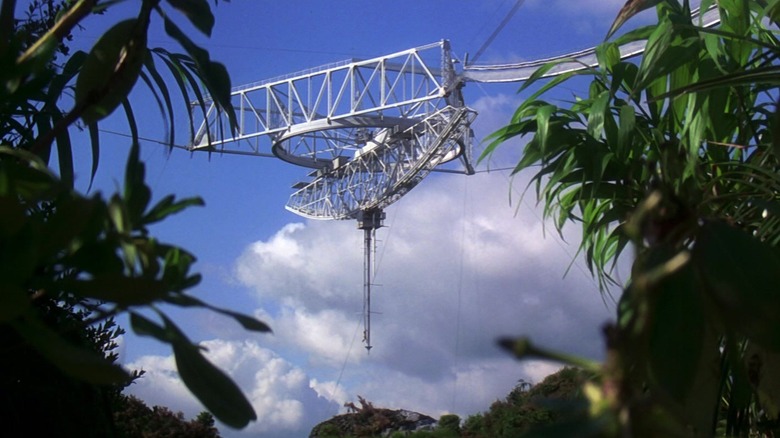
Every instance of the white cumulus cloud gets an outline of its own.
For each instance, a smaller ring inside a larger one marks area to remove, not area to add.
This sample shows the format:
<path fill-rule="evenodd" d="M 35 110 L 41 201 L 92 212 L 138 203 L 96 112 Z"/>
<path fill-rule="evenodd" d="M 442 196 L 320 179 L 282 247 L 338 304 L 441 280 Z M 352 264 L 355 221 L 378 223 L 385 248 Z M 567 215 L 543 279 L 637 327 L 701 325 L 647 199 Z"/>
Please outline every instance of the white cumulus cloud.
<path fill-rule="evenodd" d="M 240 386 L 257 413 L 258 419 L 240 432 L 221 425 L 220 430 L 224 436 L 251 435 L 261 434 L 265 437 L 305 436 L 318 421 L 336 413 L 340 406 L 320 396 L 303 370 L 253 341 L 234 341 L 212 340 L 201 343 L 207 350 L 206 357 L 224 371 Z M 178 377 L 173 356 L 144 356 L 126 365 L 131 369 L 142 369 L 147 373 L 129 388 L 129 392 L 143 399 L 150 405 L 160 405 L 184 412 L 188 419 L 205 409 L 189 392 Z"/>
<path fill-rule="evenodd" d="M 545 236 L 538 212 L 526 202 L 517 209 L 509 204 L 509 181 L 502 173 L 485 173 L 470 177 L 444 176 L 432 177 L 387 211 L 386 228 L 379 229 L 376 274 L 372 297 L 372 339 L 374 347 L 368 355 L 360 346 L 362 295 L 362 232 L 351 222 L 313 222 L 283 228 L 268 239 L 250 244 L 236 263 L 237 277 L 264 303 L 281 303 L 265 315 L 275 332 L 274 347 L 295 355 L 302 355 L 319 388 L 340 402 L 360 395 L 380 406 L 415 409 L 430 415 L 456 409 L 463 414 L 487 408 L 491 401 L 504 396 L 519 378 L 536 382 L 556 367 L 548 364 L 516 362 L 495 346 L 496 338 L 507 335 L 528 335 L 541 345 L 595 358 L 602 356 L 601 324 L 611 317 L 592 279 L 581 271 L 581 262 L 576 263 L 567 277 L 563 276 L 576 249 L 560 241 L 553 230 Z M 277 271 L 294 251 L 297 268 L 284 272 Z M 338 388 L 333 384 L 344 365 L 344 372 Z"/>

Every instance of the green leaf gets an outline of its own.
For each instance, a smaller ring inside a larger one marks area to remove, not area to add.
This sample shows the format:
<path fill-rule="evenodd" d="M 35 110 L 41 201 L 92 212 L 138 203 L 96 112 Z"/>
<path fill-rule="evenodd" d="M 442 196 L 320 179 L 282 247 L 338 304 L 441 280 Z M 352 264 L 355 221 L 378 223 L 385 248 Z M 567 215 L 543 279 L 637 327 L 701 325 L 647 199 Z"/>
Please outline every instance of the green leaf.
<path fill-rule="evenodd" d="M 162 220 L 173 214 L 177 213 L 191 206 L 204 206 L 205 204 L 200 197 L 187 198 L 177 202 L 176 203 L 174 195 L 168 195 L 149 210 L 141 221 L 143 225 L 148 225 Z"/>
<path fill-rule="evenodd" d="M 60 178 L 65 185 L 72 188 L 74 184 L 74 172 L 73 153 L 68 130 L 59 130 L 56 139 L 60 174 Z M 55 125 L 62 119 L 61 114 L 54 112 L 52 115 L 52 120 Z"/>
<path fill-rule="evenodd" d="M 90 175 L 90 180 L 87 192 L 91 191 L 92 184 L 97 173 L 98 166 L 99 162 L 100 152 L 100 136 L 97 123 L 92 123 L 87 126 L 89 131 L 90 138 L 90 142 L 92 154 L 92 165 Z"/>
<path fill-rule="evenodd" d="M 628 0 L 618 13 L 607 34 L 606 39 L 608 39 L 628 20 L 635 15 L 644 10 L 654 6 L 663 0 Z"/>
<path fill-rule="evenodd" d="M 172 304 L 184 307 L 202 307 L 225 315 L 233 318 L 247 330 L 259 332 L 272 332 L 271 328 L 263 322 L 256 319 L 256 318 L 233 311 L 217 307 L 204 302 L 194 297 L 182 294 L 175 294 L 166 298 L 165 301 Z"/>
<path fill-rule="evenodd" d="M 751 69 L 746 71 L 740 71 L 722 75 L 695 83 L 691 83 L 672 90 L 667 93 L 659 94 L 656 98 L 676 97 L 688 93 L 704 91 L 725 87 L 732 87 L 740 85 L 755 85 L 762 84 L 772 86 L 776 86 L 780 85 L 780 66 L 768 66 Z"/>
<path fill-rule="evenodd" d="M 588 133 L 595 138 L 601 138 L 604 134 L 605 117 L 609 117 L 607 113 L 609 109 L 610 97 L 609 91 L 602 91 L 593 101 L 588 113 Z"/>
<path fill-rule="evenodd" d="M 711 297 L 719 307 L 722 315 L 733 331 L 747 336 L 757 343 L 773 351 L 780 351 L 780 313 L 775 310 L 780 308 L 780 255 L 778 249 L 756 239 L 743 231 L 718 221 L 708 221 L 702 227 L 694 251 L 694 262 L 702 281 L 710 292 Z"/>
<path fill-rule="evenodd" d="M 48 112 L 40 112 L 34 116 L 36 127 L 38 131 L 39 138 L 50 133 L 52 129 L 52 121 L 53 115 Z M 45 163 L 49 163 L 51 158 L 51 142 L 46 147 L 36 153 Z M 24 132 L 26 128 L 23 125 L 19 124 L 15 131 Z"/>
<path fill-rule="evenodd" d="M 546 105 L 539 108 L 536 113 L 537 131 L 536 137 L 538 138 L 540 150 L 544 153 L 547 149 L 549 134 L 549 124 L 550 118 L 556 109 L 555 105 Z"/>
<path fill-rule="evenodd" d="M 683 37 L 676 32 L 672 23 L 668 20 L 663 20 L 658 25 L 648 40 L 646 50 L 640 65 L 638 80 L 640 85 L 648 84 L 654 81 L 659 77 L 669 74 L 685 64 L 689 63 L 693 60 L 698 59 L 699 39 L 695 37 Z"/>
<path fill-rule="evenodd" d="M 649 367 L 655 380 L 662 388 L 679 402 L 683 402 L 688 398 L 694 379 L 699 371 L 698 367 L 704 346 L 703 344 L 705 319 L 703 303 L 694 284 L 694 270 L 689 262 L 685 267 L 664 278 L 650 293 L 654 295 L 653 317 L 649 332 Z"/>
<path fill-rule="evenodd" d="M 615 65 L 619 63 L 621 57 L 619 47 L 613 43 L 606 42 L 596 46 L 596 53 L 600 69 L 604 71 L 611 71 Z"/>
<path fill-rule="evenodd" d="M 184 14 L 196 28 L 208 36 L 210 36 L 215 22 L 215 20 L 207 1 L 205 0 L 167 0 L 169 4 Z"/>
<path fill-rule="evenodd" d="M 151 198 L 151 192 L 149 188 L 145 183 L 145 164 L 140 161 L 140 146 L 134 142 L 131 147 L 126 165 L 125 176 L 124 198 L 126 213 L 131 224 L 138 225 L 142 218 Z"/>
<path fill-rule="evenodd" d="M 98 121 L 112 113 L 127 96 L 138 78 L 146 52 L 146 31 L 139 19 L 129 19 L 118 23 L 101 36 L 85 61 L 76 83 L 76 105 L 85 108 L 82 117 L 86 125 Z"/>
<path fill-rule="evenodd" d="M 237 129 L 238 125 L 236 117 L 231 100 L 231 90 L 229 74 L 223 65 L 219 63 L 211 61 L 208 52 L 195 44 L 170 20 L 163 16 L 166 33 L 181 44 L 192 58 L 197 66 L 197 72 L 214 100 L 223 110 L 227 112 L 231 127 L 231 131 Z"/>
<path fill-rule="evenodd" d="M 61 336 L 44 325 L 39 321 L 30 317 L 16 319 L 11 323 L 12 327 L 29 343 L 50 362 L 68 374 L 84 381 L 97 384 L 116 384 L 127 383 L 130 379 L 129 374 L 119 366 L 109 362 L 93 351 L 77 347 L 64 340 Z"/>
<path fill-rule="evenodd" d="M 183 101 L 189 103 L 191 100 L 185 82 L 186 77 L 183 66 L 168 52 L 163 49 L 157 48 L 152 50 L 153 53 L 161 58 L 171 73 L 180 91 Z M 188 110 L 186 112 L 189 121 L 190 141 L 191 143 L 194 139 L 195 134 L 194 127 L 194 121 L 192 111 Z M 198 101 L 202 103 L 202 98 Z M 173 131 L 171 134 L 171 139 L 173 136 Z M 147 68 L 149 71 L 149 67 L 147 64 Z"/>
<path fill-rule="evenodd" d="M 521 86 L 518 92 L 521 92 L 528 88 L 537 81 L 543 78 L 556 66 L 569 62 L 578 62 L 572 58 L 564 58 L 547 63 L 541 66 L 531 74 L 531 75 Z M 564 81 L 576 74 L 576 72 L 568 72 L 561 75 L 556 75 L 553 79 L 554 82 L 559 83 Z M 545 92 L 541 90 L 549 89 L 550 85 L 546 85 L 526 100 L 526 102 L 535 100 L 539 96 Z"/>
<path fill-rule="evenodd" d="M 121 102 L 124 112 L 125 112 L 131 134 L 132 144 L 135 145 L 139 144 L 139 136 L 138 129 L 134 115 L 134 113 L 128 99 L 124 98 Z"/>
<path fill-rule="evenodd" d="M 168 294 L 169 290 L 163 282 L 154 279 L 141 277 L 128 277 L 121 273 L 106 273 L 87 280 L 67 279 L 60 280 L 56 283 L 64 290 L 79 296 L 117 304 L 122 307 L 134 305 L 146 305 L 162 299 Z"/>
<path fill-rule="evenodd" d="M 189 389 L 218 420 L 234 428 L 244 428 L 249 422 L 258 419 L 252 406 L 235 383 L 224 373 L 203 357 L 199 349 L 189 341 L 179 329 L 165 315 L 161 315 L 165 323 L 166 330 L 174 334 L 174 339 L 172 344 L 178 371 L 182 380 Z"/>
<path fill-rule="evenodd" d="M 173 107 L 172 102 L 168 88 L 165 82 L 157 70 L 154 61 L 154 57 L 151 51 L 149 51 L 144 62 L 145 67 L 151 76 L 163 97 L 165 105 L 165 109 L 164 113 L 167 112 L 168 118 L 168 125 L 167 129 L 168 133 L 168 146 L 172 148 L 175 143 L 175 124 Z M 176 76 L 176 81 L 181 81 L 177 74 Z M 150 88 L 154 91 L 154 89 L 150 84 Z M 185 102 L 190 102 L 187 98 Z M 187 113 L 191 113 L 191 111 L 186 111 Z"/>
<path fill-rule="evenodd" d="M 17 72 L 25 75 L 36 74 L 41 72 L 48 68 L 55 55 L 59 42 L 55 35 L 51 33 L 47 33 L 37 41 L 18 59 L 22 60 L 17 66 Z M 16 91 L 15 86 L 10 92 Z"/>
<path fill-rule="evenodd" d="M 157 89 L 148 75 L 144 71 L 140 71 L 140 79 L 147 85 L 147 87 L 151 92 L 157 104 L 160 114 L 163 118 L 163 131 L 167 133 L 169 147 L 173 147 L 173 141 L 171 138 L 172 130 L 169 121 L 173 118 L 173 114 L 166 110 L 166 107 L 164 106 Z"/>
<path fill-rule="evenodd" d="M 769 1 L 770 5 L 767 9 L 767 15 L 772 21 L 776 25 L 780 24 L 780 2 L 775 0 Z M 709 0 L 707 1 L 713 1 Z"/>
<path fill-rule="evenodd" d="M 130 311 L 129 314 L 131 327 L 136 334 L 140 336 L 145 336 L 152 337 L 164 343 L 170 343 L 173 341 L 173 337 L 165 328 L 143 316 L 135 312 Z"/>
<path fill-rule="evenodd" d="M 618 159 L 626 159 L 631 148 L 633 134 L 636 124 L 636 117 L 635 108 L 630 105 L 624 105 L 620 107 L 619 114 L 618 137 L 618 142 L 616 152 Z"/>
<path fill-rule="evenodd" d="M 518 115 L 522 114 L 529 104 L 539 103 L 535 100 L 543 94 L 559 85 L 574 76 L 586 74 L 589 72 L 576 71 L 578 72 L 568 72 L 554 77 L 548 82 L 542 86 L 530 96 L 524 100 L 524 101 L 518 108 L 515 114 L 515 122 L 518 118 Z M 551 63 L 539 68 L 534 74 L 540 73 L 544 73 L 556 65 L 558 63 Z M 519 91 L 522 92 L 526 87 L 530 85 L 529 80 L 525 82 Z"/>

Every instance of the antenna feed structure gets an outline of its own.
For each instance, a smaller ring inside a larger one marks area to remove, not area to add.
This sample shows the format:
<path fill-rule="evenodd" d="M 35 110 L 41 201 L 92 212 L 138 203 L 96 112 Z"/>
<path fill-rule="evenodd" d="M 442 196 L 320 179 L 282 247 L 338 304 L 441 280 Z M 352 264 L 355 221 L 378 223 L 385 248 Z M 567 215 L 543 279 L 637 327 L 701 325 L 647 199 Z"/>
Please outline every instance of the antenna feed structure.
<path fill-rule="evenodd" d="M 373 209 L 371 210 L 361 210 L 356 217 L 357 221 L 357 228 L 361 230 L 370 231 L 383 227 L 386 216 L 385 212 L 381 209 Z"/>
<path fill-rule="evenodd" d="M 375 237 L 376 229 L 382 227 L 386 214 L 382 209 L 359 210 L 356 217 L 358 229 L 364 230 L 364 262 L 363 285 L 363 321 L 364 327 L 363 336 L 363 340 L 366 350 L 370 352 L 372 347 L 371 340 L 371 288 L 373 283 L 374 259 L 376 248 L 376 241 Z"/>
<path fill-rule="evenodd" d="M 456 72 L 449 40 L 442 41 L 366 60 L 350 59 L 235 88 L 230 92 L 238 126 L 236 131 L 221 129 L 230 125 L 227 115 L 217 110 L 213 101 L 203 112 L 205 117 L 189 150 L 272 157 L 309 169 L 309 179 L 295 184 L 285 209 L 308 219 L 355 220 L 359 212 L 385 208 L 403 196 L 434 170 L 469 174 L 473 173 L 471 124 L 477 114 L 465 105 L 461 91 L 464 79 Z"/>
<path fill-rule="evenodd" d="M 461 75 L 456 71 L 449 41 L 442 41 L 367 60 L 351 59 L 236 88 L 231 93 L 231 100 L 236 111 L 237 131 L 219 129 L 230 122 L 213 104 L 203 111 L 205 118 L 190 149 L 235 154 L 274 157 L 309 170 L 307 181 L 296 182 L 285 209 L 305 218 L 321 220 L 356 220 L 358 229 L 364 230 L 364 341 L 366 349 L 371 350 L 371 295 L 376 247 L 376 230 L 382 227 L 385 219 L 384 209 L 404 196 L 433 171 L 464 174 L 474 174 L 472 155 L 473 132 L 471 126 L 477 114 L 465 105 L 461 89 L 465 84 Z"/>

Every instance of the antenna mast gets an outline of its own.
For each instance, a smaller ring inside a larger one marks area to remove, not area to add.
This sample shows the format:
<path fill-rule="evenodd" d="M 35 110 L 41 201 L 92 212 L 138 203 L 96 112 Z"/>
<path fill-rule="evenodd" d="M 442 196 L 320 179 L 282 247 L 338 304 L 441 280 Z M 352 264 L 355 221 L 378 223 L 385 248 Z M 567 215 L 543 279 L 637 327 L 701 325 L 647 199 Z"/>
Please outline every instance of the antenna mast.
<path fill-rule="evenodd" d="M 383 221 L 386 216 L 383 210 L 378 209 L 360 211 L 357 218 L 358 224 L 358 228 L 364 230 L 364 267 L 363 282 L 364 304 L 363 308 L 364 328 L 364 335 L 363 340 L 366 349 L 370 352 L 372 347 L 371 342 L 371 299 L 372 273 L 373 266 L 372 261 L 372 254 L 375 250 L 375 239 L 376 229 L 383 227 Z"/>

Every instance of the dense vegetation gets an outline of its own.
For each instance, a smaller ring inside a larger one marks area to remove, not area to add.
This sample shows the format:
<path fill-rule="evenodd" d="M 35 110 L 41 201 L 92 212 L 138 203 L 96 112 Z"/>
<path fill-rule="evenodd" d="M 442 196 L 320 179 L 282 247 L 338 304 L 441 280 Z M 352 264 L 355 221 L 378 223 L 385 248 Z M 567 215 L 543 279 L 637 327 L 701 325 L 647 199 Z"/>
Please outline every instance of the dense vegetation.
<path fill-rule="evenodd" d="M 233 115 L 229 100 L 230 80 L 224 67 L 215 62 L 180 29 L 174 18 L 183 18 L 197 30 L 209 36 L 215 21 L 207 0 L 144 0 L 131 3 L 138 16 L 112 24 L 88 53 L 68 49 L 70 33 L 117 3 L 113 0 L 33 0 L 20 12 L 16 0 L 2 0 L 0 7 L 0 143 L 0 352 L 3 356 L 0 395 L 5 423 L 25 430 L 56 425 L 68 436 L 107 436 L 118 432 L 112 423 L 112 401 L 132 402 L 117 393 L 135 377 L 116 364 L 112 344 L 118 334 L 113 317 L 125 313 L 135 334 L 153 337 L 171 346 L 182 381 L 220 421 L 240 429 L 257 416 L 236 384 L 204 358 L 201 351 L 160 308 L 161 303 L 183 307 L 203 307 L 233 318 L 247 329 L 266 333 L 270 328 L 254 318 L 204 303 L 186 292 L 200 282 L 200 276 L 190 271 L 196 257 L 185 250 L 156 240 L 147 227 L 202 201 L 198 198 L 178 200 L 171 194 L 152 204 L 153 195 L 145 182 L 145 166 L 139 159 L 138 130 L 129 96 L 139 78 L 150 89 L 169 128 L 166 141 L 174 145 L 174 106 L 180 104 L 193 132 L 189 101 L 213 99 Z M 83 146 L 92 151 L 92 178 L 97 172 L 101 147 L 98 124 L 121 106 L 132 132 L 123 190 L 107 197 L 100 193 L 85 195 L 74 190 L 74 148 Z M 185 55 L 147 47 L 147 36 L 152 15 L 159 15 L 167 34 L 181 45 Z M 176 84 L 181 100 L 174 99 L 167 83 Z M 71 135 L 80 129 L 90 134 L 88 141 Z M 43 410 L 40 418 L 29 417 Z"/>
<path fill-rule="evenodd" d="M 214 416 L 207 412 L 201 412 L 195 419 L 185 420 L 181 412 L 173 412 L 167 408 L 159 406 L 149 407 L 136 397 L 121 395 L 114 410 L 113 419 L 117 437 L 125 437 L 164 438 L 168 437 L 185 438 L 219 438 L 220 434 L 215 426 Z"/>
<path fill-rule="evenodd" d="M 554 436 L 559 428 L 571 422 L 586 418 L 588 406 L 581 387 L 593 375 L 578 368 L 564 368 L 535 385 L 522 381 L 502 400 L 495 401 L 486 412 L 469 416 L 461 423 L 461 419 L 456 415 L 443 415 L 435 426 L 416 431 L 407 431 L 399 430 L 405 425 L 393 420 L 393 411 L 385 409 L 375 408 L 363 400 L 357 413 L 341 415 L 342 421 L 326 422 L 314 429 L 312 435 L 321 438 L 340 438 L 377 437 L 389 430 L 397 430 L 388 435 L 392 438 L 513 438 L 525 435 L 546 436 Z"/>
<path fill-rule="evenodd" d="M 777 107 L 780 96 L 780 42 L 776 36 L 780 19 L 780 1 L 702 0 L 701 9 L 718 8 L 721 24 L 707 29 L 692 19 L 689 1 L 629 1 L 616 19 L 612 32 L 639 11 L 656 5 L 658 20 L 597 47 L 598 67 L 560 76 L 542 85 L 519 106 L 508 126 L 495 133 L 486 154 L 524 137 L 523 151 L 514 172 L 535 168 L 534 187 L 538 198 L 558 228 L 578 223 L 582 230 L 581 250 L 592 272 L 604 285 L 613 281 L 611 270 L 626 248 L 633 248 L 635 255 L 630 280 L 619 299 L 617 321 L 605 329 L 607 360 L 603 365 L 589 365 L 601 377 L 586 390 L 591 415 L 561 433 L 580 436 L 770 436 L 778 433 L 780 414 L 780 285 L 780 114 Z M 563 107 L 542 97 L 575 76 L 590 78 L 589 91 Z M 537 356 L 563 358 L 537 347 L 524 338 L 503 343 L 519 357 Z M 619 44 L 647 40 L 647 49 L 640 61 L 620 59 Z M 536 86 L 547 65 L 523 89 Z"/>
<path fill-rule="evenodd" d="M 703 28 L 693 21 L 688 0 L 629 0 L 610 33 L 637 12 L 655 5 L 659 21 L 603 43 L 597 51 L 600 66 L 561 76 L 541 85 L 518 109 L 507 126 L 495 134 L 485 154 L 524 137 L 516 172 L 536 167 L 534 191 L 558 229 L 573 223 L 582 226 L 581 252 L 603 286 L 613 282 L 612 268 L 628 247 L 635 251 L 631 279 L 620 298 L 616 323 L 606 329 L 607 362 L 597 366 L 544 350 L 523 338 L 502 343 L 519 357 L 535 356 L 574 361 L 596 376 L 581 386 L 581 398 L 561 405 L 559 414 L 536 403 L 533 390 L 515 392 L 485 413 L 461 423 L 448 416 L 430 436 L 508 436 L 553 420 L 555 434 L 585 436 L 668 436 L 771 435 L 780 432 L 780 249 L 780 111 L 780 43 L 776 36 L 780 15 L 780 0 L 703 0 L 701 8 L 718 7 L 722 21 L 717 28 Z M 230 426 L 242 427 L 257 416 L 236 385 L 210 363 L 157 304 L 205 307 L 234 318 L 247 329 L 265 332 L 270 328 L 255 319 L 209 305 L 187 293 L 201 278 L 190 271 L 195 257 L 183 249 L 156 241 L 147 227 L 202 201 L 168 196 L 153 205 L 138 152 L 138 132 L 129 95 L 139 78 L 151 90 L 169 127 L 174 126 L 175 100 L 166 83 L 173 83 L 183 103 L 209 95 L 231 114 L 228 73 L 182 31 L 172 17 L 184 17 L 196 30 L 208 35 L 215 21 L 207 0 L 141 0 L 136 17 L 113 24 L 89 52 L 70 52 L 66 43 L 70 32 L 115 1 L 32 1 L 26 15 L 18 13 L 15 0 L 0 3 L 0 240 L 0 348 L 4 358 L 2 402 L 10 419 L 20 410 L 68 416 L 74 431 L 111 431 L 114 416 L 103 411 L 133 376 L 113 363 L 110 346 L 117 333 L 112 317 L 127 312 L 133 330 L 171 345 L 182 380 L 215 416 Z M 85 195 L 74 190 L 72 131 L 80 122 L 88 134 L 95 176 L 101 147 L 98 123 L 121 106 L 133 135 L 122 193 Z M 590 79 L 589 91 L 564 107 L 543 99 L 544 95 L 576 75 Z M 181 55 L 147 47 L 151 14 L 159 15 L 167 32 L 187 52 Z M 648 49 L 640 61 L 620 59 L 619 44 L 646 39 Z M 211 431 L 208 416 L 190 424 Z M 544 67 L 523 89 L 539 86 Z M 87 412 L 93 422 L 84 424 L 74 406 Z M 167 140 L 173 145 L 174 131 L 169 129 Z M 32 406 L 39 399 L 52 406 Z"/>
<path fill-rule="evenodd" d="M 486 413 L 470 415 L 465 421 L 457 437 L 472 438 L 487 438 L 491 437 L 502 438 L 519 437 L 525 434 L 539 436 L 554 436 L 560 426 L 587 415 L 587 404 L 581 388 L 591 375 L 579 368 L 563 368 L 534 386 L 522 381 L 511 391 L 505 399 L 494 402 Z"/>

